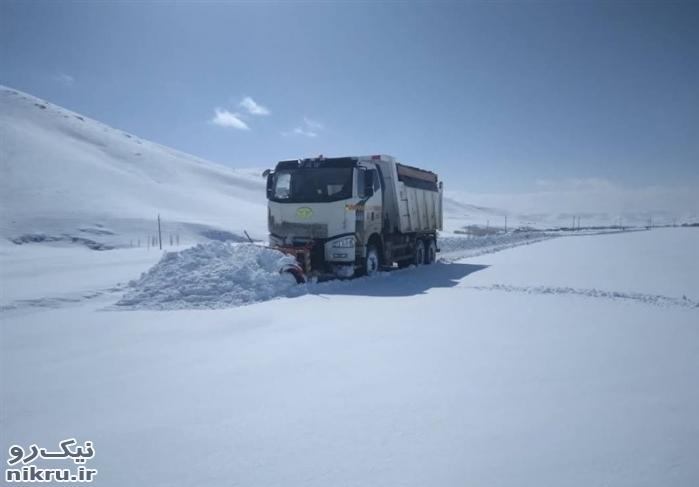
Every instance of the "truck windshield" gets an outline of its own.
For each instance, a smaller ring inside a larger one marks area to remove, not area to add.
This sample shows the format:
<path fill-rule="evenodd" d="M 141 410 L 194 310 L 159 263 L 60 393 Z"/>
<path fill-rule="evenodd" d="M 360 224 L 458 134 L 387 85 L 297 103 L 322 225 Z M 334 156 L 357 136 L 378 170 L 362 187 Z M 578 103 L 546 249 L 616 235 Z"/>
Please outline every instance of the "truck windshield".
<path fill-rule="evenodd" d="M 352 198 L 352 182 L 353 168 L 319 168 L 302 168 L 291 170 L 283 170 L 275 172 L 275 177 L 273 191 L 273 199 L 282 202 L 326 202 Z"/>

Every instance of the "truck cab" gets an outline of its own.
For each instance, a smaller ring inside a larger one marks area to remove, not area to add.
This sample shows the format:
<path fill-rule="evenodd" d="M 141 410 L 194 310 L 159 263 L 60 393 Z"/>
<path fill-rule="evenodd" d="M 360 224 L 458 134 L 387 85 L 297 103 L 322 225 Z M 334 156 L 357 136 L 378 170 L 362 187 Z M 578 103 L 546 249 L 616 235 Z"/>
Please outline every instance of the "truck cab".
<path fill-rule="evenodd" d="M 399 198 L 398 178 L 395 160 L 389 156 L 373 156 L 325 158 L 321 156 L 316 158 L 280 161 L 273 171 L 264 171 L 267 178 L 268 218 L 270 246 L 295 255 L 305 275 L 350 277 L 358 273 L 373 274 L 383 267 L 392 265 L 398 255 L 395 251 L 402 240 L 409 244 L 410 237 L 401 236 Z M 429 225 L 435 251 L 437 219 L 433 217 L 434 225 Z M 404 245 L 408 251 L 403 260 L 413 260 L 414 248 Z M 441 226 L 441 190 L 440 186 L 439 209 L 439 226 Z"/>

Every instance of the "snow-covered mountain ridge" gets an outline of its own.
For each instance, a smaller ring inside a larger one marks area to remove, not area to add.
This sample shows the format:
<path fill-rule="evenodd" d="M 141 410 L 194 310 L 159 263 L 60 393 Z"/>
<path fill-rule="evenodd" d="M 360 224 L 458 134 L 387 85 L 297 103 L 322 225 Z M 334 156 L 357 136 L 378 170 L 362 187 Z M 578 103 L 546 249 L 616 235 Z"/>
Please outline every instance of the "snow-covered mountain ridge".
<path fill-rule="evenodd" d="M 240 236 L 243 230 L 262 238 L 266 231 L 264 182 L 260 176 L 218 165 L 137 137 L 17 90 L 0 86 L 0 157 L 2 181 L 2 217 L 0 223 L 0 235 L 6 238 L 37 240 L 43 239 L 84 238 L 115 245 L 126 245 L 140 238 L 144 240 L 156 231 L 156 214 L 161 213 L 165 232 L 196 239 L 204 235 L 224 238 L 227 232 Z"/>

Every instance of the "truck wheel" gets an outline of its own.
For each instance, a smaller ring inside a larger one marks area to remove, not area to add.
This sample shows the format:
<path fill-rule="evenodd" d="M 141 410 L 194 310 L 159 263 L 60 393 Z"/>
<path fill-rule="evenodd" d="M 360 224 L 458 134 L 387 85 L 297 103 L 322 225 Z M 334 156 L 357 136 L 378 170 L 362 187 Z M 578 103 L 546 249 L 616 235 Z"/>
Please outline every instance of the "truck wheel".
<path fill-rule="evenodd" d="M 375 246 L 369 246 L 366 253 L 365 264 L 364 268 L 366 276 L 372 276 L 376 275 L 379 271 L 380 267 L 380 260 L 378 251 Z"/>
<path fill-rule="evenodd" d="M 429 239 L 426 250 L 425 259 L 425 264 L 433 264 L 436 260 L 436 255 L 437 249 L 436 244 L 434 239 Z"/>
<path fill-rule="evenodd" d="M 425 246 L 423 240 L 419 239 L 416 243 L 414 257 L 414 265 L 419 266 L 425 264 Z"/>

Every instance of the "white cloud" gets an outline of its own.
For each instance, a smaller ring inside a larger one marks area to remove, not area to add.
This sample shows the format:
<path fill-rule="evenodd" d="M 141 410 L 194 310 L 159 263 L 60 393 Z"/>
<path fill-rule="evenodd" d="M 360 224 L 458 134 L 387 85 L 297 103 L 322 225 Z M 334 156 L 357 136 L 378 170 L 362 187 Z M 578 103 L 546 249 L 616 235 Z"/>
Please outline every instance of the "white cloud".
<path fill-rule="evenodd" d="M 312 131 L 300 126 L 293 129 L 292 133 L 295 134 L 305 136 L 310 138 L 317 137 L 317 132 Z"/>
<path fill-rule="evenodd" d="M 321 123 L 313 120 L 306 117 L 304 117 L 304 124 L 309 128 L 315 130 L 321 130 L 325 127 Z"/>
<path fill-rule="evenodd" d="M 240 130 L 249 130 L 249 126 L 241 119 L 239 113 L 232 113 L 227 110 L 219 108 L 215 108 L 215 115 L 211 122 L 216 125 L 223 127 L 227 127 L 234 128 Z"/>
<path fill-rule="evenodd" d="M 75 79 L 74 77 L 65 73 L 59 73 L 53 76 L 54 81 L 56 81 L 61 84 L 68 87 L 73 86 Z"/>
<path fill-rule="evenodd" d="M 290 131 L 286 132 L 282 132 L 282 135 L 288 136 L 291 135 L 297 135 L 304 136 L 310 138 L 314 138 L 318 136 L 320 131 L 324 128 L 323 124 L 305 117 L 304 116 L 302 125 L 296 127 Z"/>
<path fill-rule="evenodd" d="M 270 111 L 265 107 L 257 103 L 250 97 L 246 96 L 240 103 L 240 106 L 246 109 L 250 114 L 257 115 L 269 115 Z"/>

